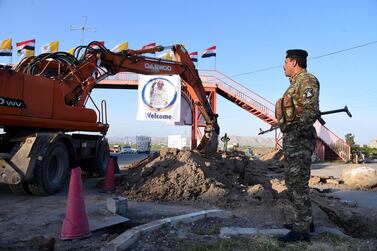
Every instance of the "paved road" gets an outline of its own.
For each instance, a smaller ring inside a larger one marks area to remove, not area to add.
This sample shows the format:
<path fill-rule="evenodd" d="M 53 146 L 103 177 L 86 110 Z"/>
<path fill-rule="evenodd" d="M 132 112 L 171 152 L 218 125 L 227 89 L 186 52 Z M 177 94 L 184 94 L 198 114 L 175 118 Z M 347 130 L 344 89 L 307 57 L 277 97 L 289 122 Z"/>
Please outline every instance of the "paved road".
<path fill-rule="evenodd" d="M 360 191 L 348 190 L 346 191 L 336 190 L 328 195 L 331 195 L 339 198 L 342 200 L 349 202 L 356 202 L 359 206 L 364 207 L 370 208 L 377 209 L 377 192 L 375 189 L 368 191 Z M 336 178 L 340 178 L 342 171 L 347 167 L 354 166 L 358 165 L 354 164 L 330 163 L 323 163 L 319 164 L 313 164 L 311 168 L 311 174 L 317 176 L 332 176 Z M 367 163 L 365 164 L 359 164 L 359 166 L 365 166 L 373 168 L 377 170 L 377 163 Z"/>
<path fill-rule="evenodd" d="M 346 167 L 355 166 L 365 166 L 373 168 L 377 170 L 377 163 L 370 163 L 355 165 L 357 164 L 353 164 L 333 163 L 321 163 L 317 164 L 312 164 L 311 169 L 311 174 L 317 176 L 332 176 L 336 178 L 340 178 L 342 172 Z"/>
<path fill-rule="evenodd" d="M 116 156 L 118 160 L 118 164 L 121 169 L 122 167 L 138 160 L 143 159 L 149 156 L 149 154 L 139 153 L 141 154 L 133 153 L 125 153 L 121 154 L 112 154 L 112 156 Z"/>

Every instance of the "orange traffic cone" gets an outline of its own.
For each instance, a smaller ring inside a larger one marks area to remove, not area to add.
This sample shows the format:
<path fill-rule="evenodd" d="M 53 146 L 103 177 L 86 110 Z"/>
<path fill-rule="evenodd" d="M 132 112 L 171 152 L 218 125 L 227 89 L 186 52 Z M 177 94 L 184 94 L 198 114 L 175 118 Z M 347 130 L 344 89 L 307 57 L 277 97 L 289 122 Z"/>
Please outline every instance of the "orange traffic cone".
<path fill-rule="evenodd" d="M 114 170 L 113 159 L 111 158 L 109 158 L 108 166 L 107 168 L 107 172 L 104 185 L 103 188 L 103 190 L 107 192 L 114 191 L 115 189 L 115 181 Z"/>
<path fill-rule="evenodd" d="M 86 214 L 81 177 L 81 171 L 80 166 L 76 168 L 71 170 L 70 182 L 69 187 L 66 215 L 64 219 L 61 231 L 60 239 L 65 240 L 81 238 L 87 237 L 91 235 L 89 228 L 88 220 Z"/>

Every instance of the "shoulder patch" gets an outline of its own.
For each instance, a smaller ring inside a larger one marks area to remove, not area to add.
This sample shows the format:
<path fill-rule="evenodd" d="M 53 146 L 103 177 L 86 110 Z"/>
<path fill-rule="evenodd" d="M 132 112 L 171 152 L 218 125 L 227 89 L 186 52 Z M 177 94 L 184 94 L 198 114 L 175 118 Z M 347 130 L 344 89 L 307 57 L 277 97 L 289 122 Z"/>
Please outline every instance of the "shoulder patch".
<path fill-rule="evenodd" d="M 310 98 L 314 97 L 314 93 L 313 88 L 307 88 L 306 90 L 305 88 L 304 95 L 305 99 L 312 99 Z"/>

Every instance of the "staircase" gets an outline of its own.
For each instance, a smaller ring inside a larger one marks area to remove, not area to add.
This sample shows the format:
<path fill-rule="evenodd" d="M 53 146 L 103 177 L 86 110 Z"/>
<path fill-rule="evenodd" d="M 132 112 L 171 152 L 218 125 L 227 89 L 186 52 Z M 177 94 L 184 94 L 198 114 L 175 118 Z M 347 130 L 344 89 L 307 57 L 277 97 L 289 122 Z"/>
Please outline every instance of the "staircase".
<path fill-rule="evenodd" d="M 271 125 L 276 125 L 276 120 L 274 114 L 274 104 L 252 91 L 248 89 L 226 75 L 215 70 L 200 70 L 199 73 L 205 87 L 208 84 L 216 85 L 217 88 L 216 92 L 222 96 L 248 112 L 254 115 Z M 325 126 L 321 125 L 318 121 L 313 125 L 316 129 L 318 137 L 317 147 L 316 148 L 315 153 L 320 160 L 334 160 L 339 159 L 345 161 L 350 160 L 350 148 L 343 139 L 340 138 L 331 131 Z"/>
<path fill-rule="evenodd" d="M 271 125 L 276 125 L 276 120 L 274 114 L 274 104 L 262 97 L 256 93 L 250 90 L 233 80 L 227 76 L 217 71 L 213 70 L 200 70 L 199 73 L 202 80 L 204 86 L 209 85 L 216 85 L 217 88 L 216 92 L 225 98 L 241 107 L 243 109 L 259 118 L 267 123 Z"/>

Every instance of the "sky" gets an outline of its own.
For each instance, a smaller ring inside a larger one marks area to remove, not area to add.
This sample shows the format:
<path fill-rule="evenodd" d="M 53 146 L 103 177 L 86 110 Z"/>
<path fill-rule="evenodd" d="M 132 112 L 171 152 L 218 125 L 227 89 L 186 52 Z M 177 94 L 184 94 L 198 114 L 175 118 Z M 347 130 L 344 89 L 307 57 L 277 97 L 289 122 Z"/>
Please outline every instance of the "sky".
<path fill-rule="evenodd" d="M 286 49 L 301 48 L 309 52 L 308 71 L 316 76 L 320 82 L 320 107 L 322 111 L 343 108 L 346 104 L 354 117 L 350 118 L 344 113 L 328 115 L 324 118 L 329 129 L 342 138 L 348 133 L 353 133 L 357 144 L 366 144 L 373 139 L 377 139 L 377 101 L 375 97 L 377 93 L 377 43 L 350 50 L 346 49 L 377 41 L 377 0 L 321 0 L 313 1 L 291 0 L 236 0 L 232 1 L 198 0 L 185 1 L 171 0 L 148 1 L 142 0 L 128 1 L 95 1 L 72 0 L 60 1 L 34 0 L 0 0 L 0 40 L 12 37 L 14 48 L 16 42 L 36 38 L 36 50 L 39 54 L 41 46 L 55 40 L 60 40 L 60 50 L 65 51 L 80 44 L 81 32 L 71 31 L 70 26 L 81 27 L 83 20 L 83 16 L 87 16 L 87 26 L 96 29 L 96 33 L 88 31 L 84 35 L 84 45 L 95 40 L 104 41 L 108 49 L 124 41 L 129 41 L 129 49 L 139 49 L 144 45 L 154 42 L 161 45 L 184 44 L 189 51 L 199 51 L 200 55 L 205 49 L 213 45 L 217 45 L 216 70 L 230 76 L 236 81 L 274 103 L 284 92 L 289 84 L 281 67 L 258 72 L 258 70 L 283 65 Z M 98 102 L 103 99 L 107 100 L 108 118 L 110 125 L 109 136 L 133 136 L 138 135 L 165 136 L 172 134 L 190 135 L 190 126 L 169 126 L 164 123 L 143 121 L 136 121 L 137 105 L 137 90 L 109 90 L 95 89 L 91 96 Z M 268 129 L 269 125 L 218 95 L 217 109 L 221 134 L 244 136 L 256 136 L 261 128 Z M 199 59 L 198 69 L 215 69 L 214 58 Z M 341 50 L 346 51 L 315 59 L 309 59 Z M 9 59 L 2 57 L 0 62 L 8 64 Z M 15 54 L 11 60 L 18 63 L 19 59 Z M 273 137 L 273 133 L 265 136 Z"/>

